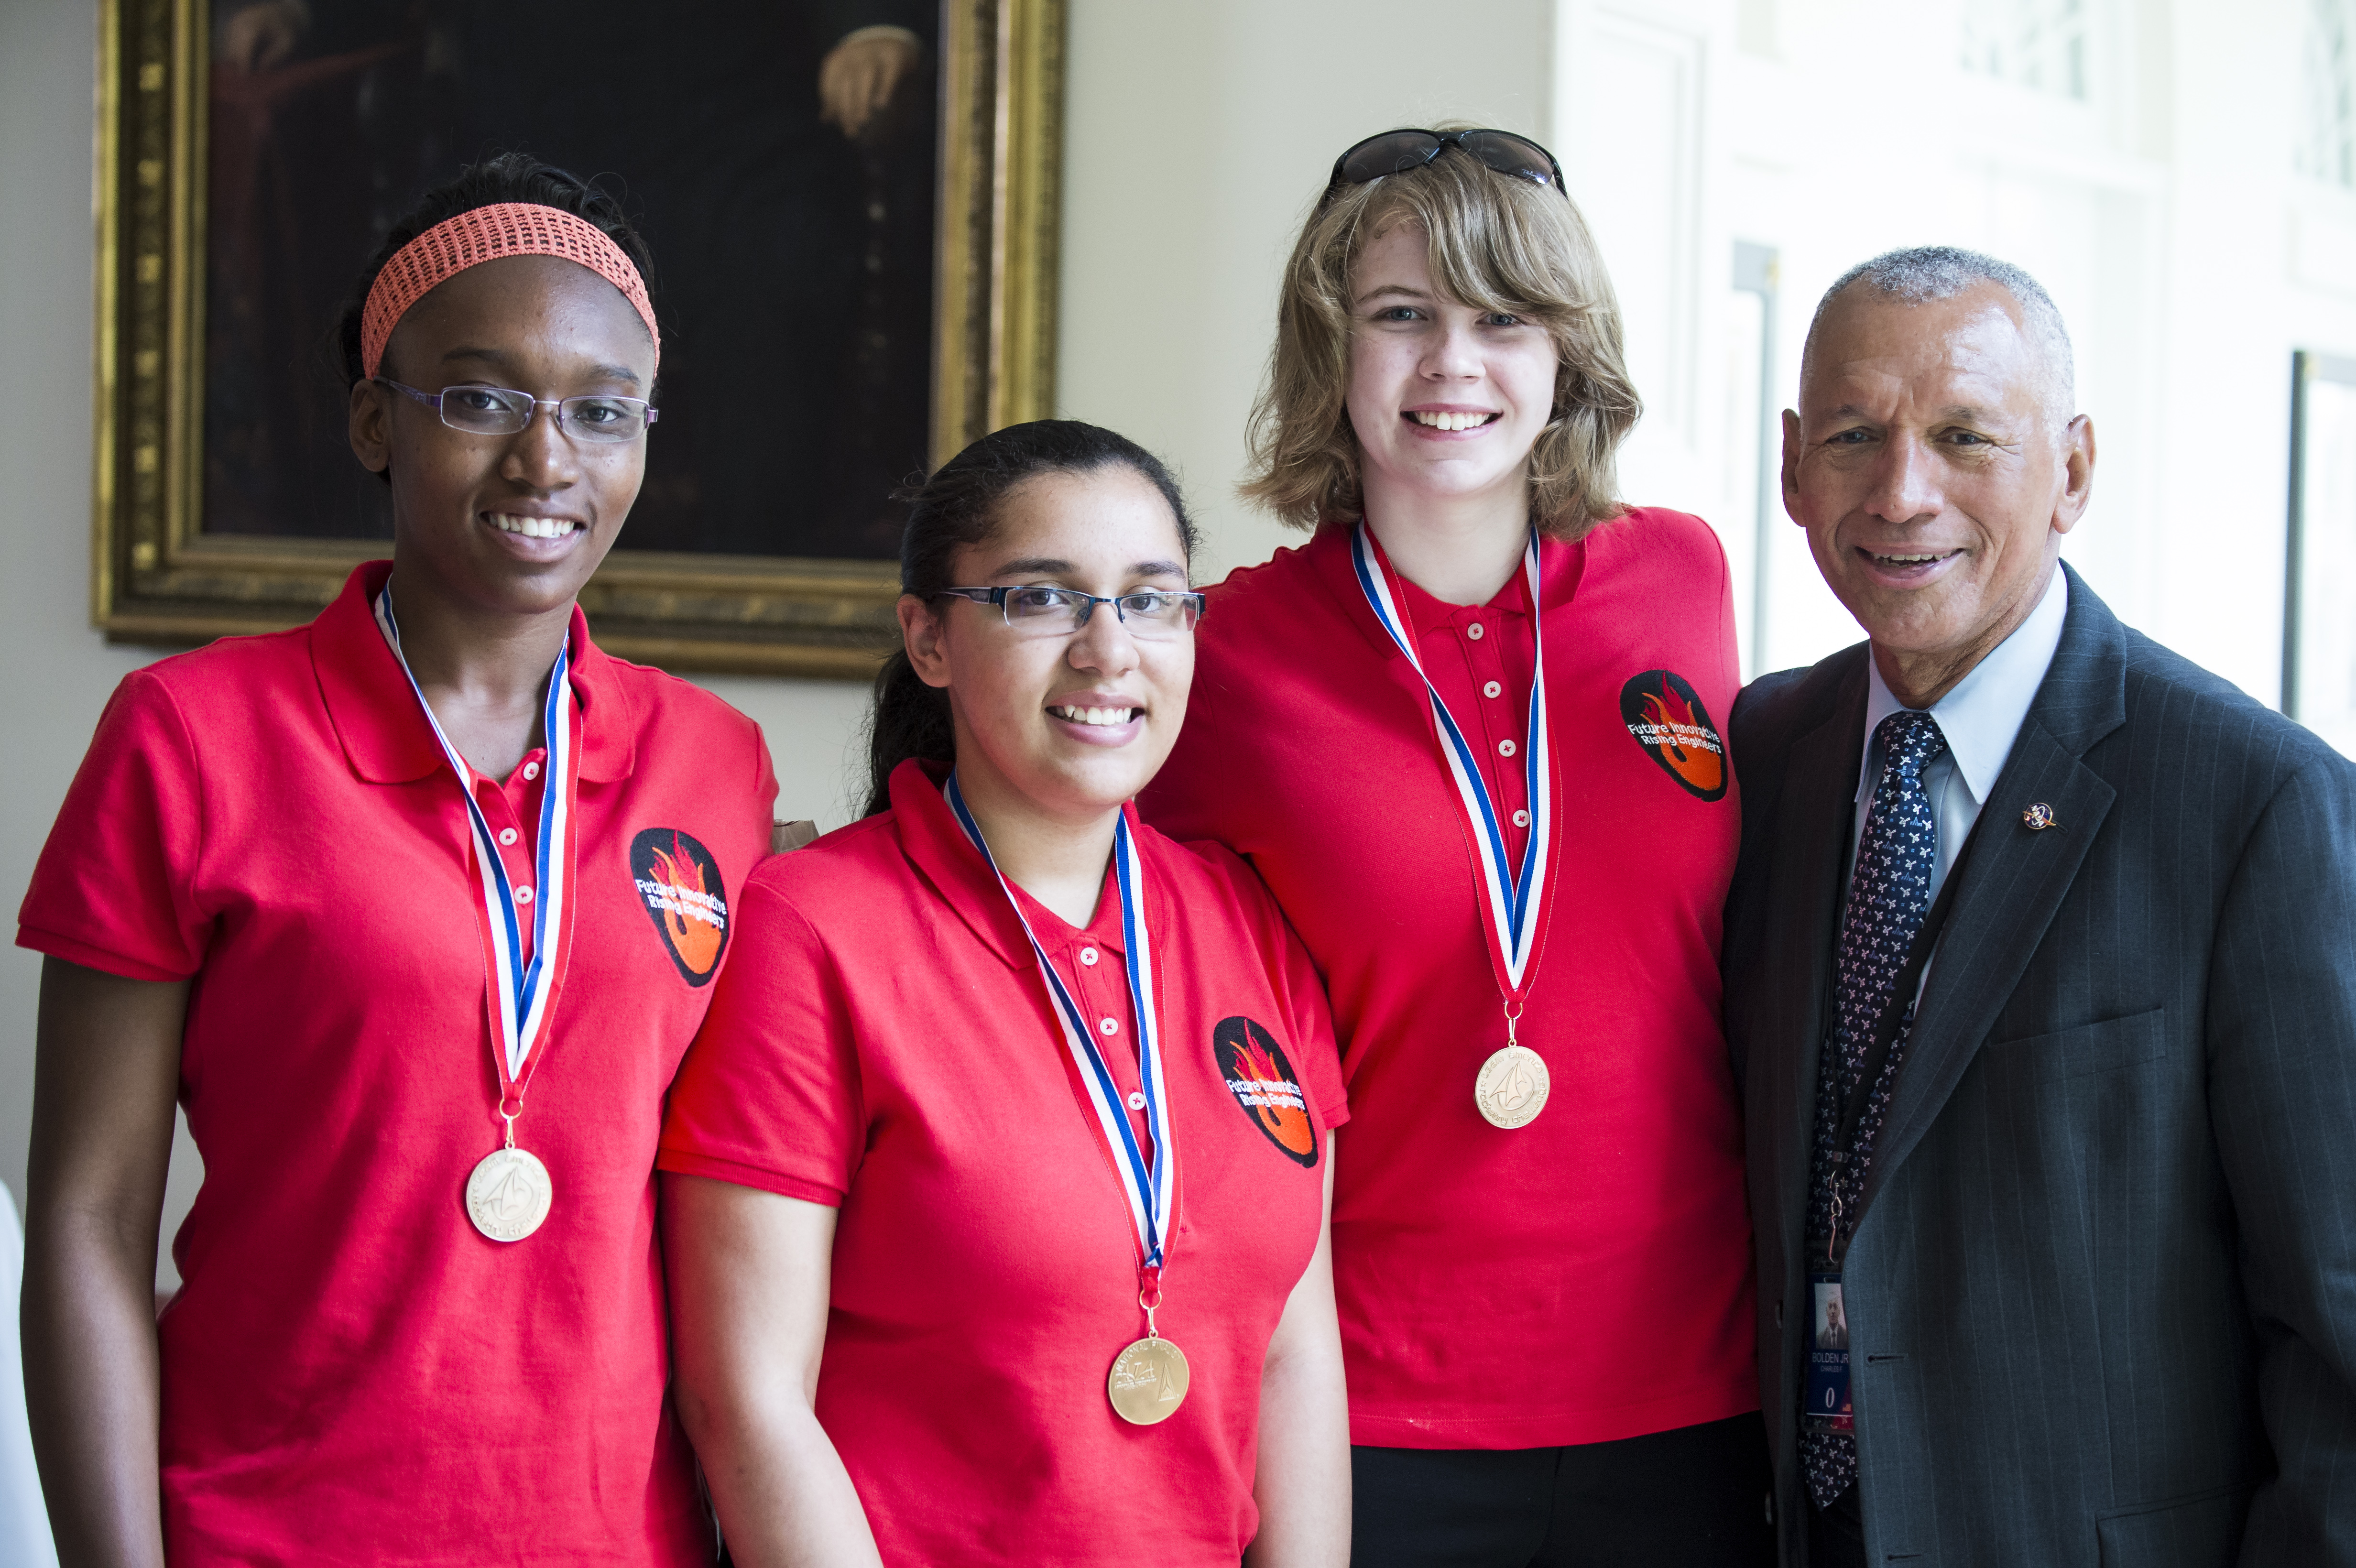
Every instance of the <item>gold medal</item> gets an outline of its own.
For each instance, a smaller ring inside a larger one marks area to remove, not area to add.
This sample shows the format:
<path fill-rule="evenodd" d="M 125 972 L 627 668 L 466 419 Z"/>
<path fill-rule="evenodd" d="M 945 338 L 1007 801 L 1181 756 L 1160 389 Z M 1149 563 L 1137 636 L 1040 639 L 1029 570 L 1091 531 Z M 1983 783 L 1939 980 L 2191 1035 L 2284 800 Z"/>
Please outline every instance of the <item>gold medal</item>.
<path fill-rule="evenodd" d="M 1505 1130 L 1518 1129 L 1534 1120 L 1545 1107 L 1550 1090 L 1550 1076 L 1544 1060 L 1536 1052 L 1513 1042 L 1488 1056 L 1476 1079 L 1475 1102 L 1480 1114 L 1494 1125 Z"/>
<path fill-rule="evenodd" d="M 552 1204 L 552 1182 L 546 1168 L 533 1154 L 509 1145 L 486 1157 L 474 1168 L 466 1184 L 466 1200 L 469 1219 L 482 1234 L 497 1243 L 515 1243 L 530 1235 L 545 1221 Z"/>
<path fill-rule="evenodd" d="M 486 994 L 489 1035 L 500 1094 L 497 1111 L 507 1125 L 502 1147 L 477 1163 L 466 1184 L 465 1203 L 470 1221 L 487 1239 L 507 1244 L 530 1236 L 545 1222 L 552 1202 L 552 1181 L 542 1161 L 515 1146 L 514 1127 L 528 1083 L 550 1049 L 556 980 L 565 971 L 573 944 L 572 895 L 575 850 L 572 815 L 579 781 L 578 754 L 583 735 L 581 712 L 568 677 L 573 658 L 570 637 L 558 649 L 544 691 L 541 729 L 546 743 L 545 781 L 539 810 L 540 882 L 513 887 L 502 867 L 500 842 L 475 799 L 476 771 L 452 743 L 402 652 L 389 580 L 378 594 L 374 611 L 380 632 L 409 680 L 426 724 L 437 741 L 464 798 L 474 848 L 466 863 L 475 886 L 474 913 L 480 923 L 489 962 Z M 528 950 L 549 962 L 527 964 Z"/>
<path fill-rule="evenodd" d="M 1162 1422 L 1176 1412 L 1189 1390 L 1190 1370 L 1183 1353 L 1172 1342 L 1151 1334 L 1127 1346 L 1117 1358 L 1108 1375 L 1108 1394 L 1117 1414 L 1132 1424 L 1150 1425 Z"/>

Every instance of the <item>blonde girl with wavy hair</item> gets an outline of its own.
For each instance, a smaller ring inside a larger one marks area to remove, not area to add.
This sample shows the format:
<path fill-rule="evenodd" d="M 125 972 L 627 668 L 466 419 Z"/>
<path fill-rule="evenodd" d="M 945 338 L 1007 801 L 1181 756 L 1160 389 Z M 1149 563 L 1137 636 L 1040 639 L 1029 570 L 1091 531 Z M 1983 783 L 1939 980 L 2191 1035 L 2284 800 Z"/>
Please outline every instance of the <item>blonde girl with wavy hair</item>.
<path fill-rule="evenodd" d="M 1551 185 L 1500 176 L 1472 157 L 1439 157 L 1410 173 L 1337 187 L 1310 218 L 1287 267 L 1268 383 L 1251 418 L 1250 453 L 1253 470 L 1242 491 L 1286 522 L 1301 528 L 1365 515 L 1365 468 L 1360 438 L 1352 421 L 1354 347 L 1365 314 L 1351 293 L 1354 269 L 1364 284 L 1378 270 L 1392 283 L 1411 285 L 1389 309 L 1411 308 L 1406 293 L 1433 287 L 1485 319 L 1490 337 L 1531 370 L 1551 359 L 1545 410 L 1514 410 L 1521 416 L 1498 434 L 1519 436 L 1529 414 L 1544 414 L 1532 440 L 1500 442 L 1480 475 L 1505 494 L 1482 498 L 1515 519 L 1508 534 L 1516 556 L 1523 528 L 1504 471 L 1518 467 L 1526 478 L 1526 514 L 1551 536 L 1569 540 L 1618 512 L 1614 456 L 1620 442 L 1638 420 L 1640 400 L 1623 364 L 1622 328 L 1610 277 L 1578 209 Z M 1421 263 L 1424 280 L 1387 277 L 1387 269 Z M 1375 488 L 1383 489 L 1388 465 L 1376 463 Z M 1388 455 L 1380 434 L 1365 440 Z"/>
<path fill-rule="evenodd" d="M 1171 835 L 1221 840 L 1257 867 L 1314 957 L 1333 1000 L 1354 1117 L 1335 1157 L 1332 1232 L 1353 1439 L 1355 1563 L 1758 1565 L 1773 1560 L 1751 1329 L 1750 1245 L 1734 1089 L 1719 1019 L 1720 911 L 1738 847 L 1739 804 L 1719 724 L 1739 688 L 1730 581 L 1716 536 L 1700 519 L 1619 499 L 1614 453 L 1640 413 L 1608 271 L 1550 154 L 1515 133 L 1447 125 L 1376 135 L 1341 155 L 1285 265 L 1269 378 L 1252 416 L 1246 495 L 1311 537 L 1210 590 L 1187 728 L 1141 805 Z"/>

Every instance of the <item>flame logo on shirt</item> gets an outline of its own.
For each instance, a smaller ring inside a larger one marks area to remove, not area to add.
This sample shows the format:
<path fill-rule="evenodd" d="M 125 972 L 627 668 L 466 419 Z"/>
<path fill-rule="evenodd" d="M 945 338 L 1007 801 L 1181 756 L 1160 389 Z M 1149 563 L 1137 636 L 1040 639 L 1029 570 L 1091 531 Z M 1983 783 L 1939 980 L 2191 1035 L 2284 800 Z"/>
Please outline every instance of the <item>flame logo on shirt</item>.
<path fill-rule="evenodd" d="M 711 853 L 691 836 L 675 829 L 657 828 L 639 832 L 632 842 L 630 859 L 634 883 L 668 954 L 683 979 L 693 987 L 708 984 L 716 973 L 727 940 L 728 911 L 720 869 Z"/>
<path fill-rule="evenodd" d="M 1303 1168 L 1314 1168 L 1318 1157 L 1316 1132 L 1308 1111 L 1305 1095 L 1281 1047 L 1265 1028 L 1250 1019 L 1239 1016 L 1221 1020 L 1213 1030 L 1214 1055 L 1230 1093 L 1262 1133 L 1283 1155 Z"/>
<path fill-rule="evenodd" d="M 1729 781 L 1724 742 L 1693 687 L 1670 670 L 1654 668 L 1631 677 L 1620 694 L 1622 716 L 1630 733 L 1654 760 L 1688 793 L 1704 801 L 1717 801 L 1725 795 Z"/>

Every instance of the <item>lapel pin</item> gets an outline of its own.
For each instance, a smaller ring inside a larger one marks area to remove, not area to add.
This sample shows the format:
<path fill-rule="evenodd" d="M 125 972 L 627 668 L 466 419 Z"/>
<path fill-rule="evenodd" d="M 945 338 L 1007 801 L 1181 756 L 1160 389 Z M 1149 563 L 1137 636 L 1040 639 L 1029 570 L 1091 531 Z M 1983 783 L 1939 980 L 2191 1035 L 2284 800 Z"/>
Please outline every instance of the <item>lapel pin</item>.
<path fill-rule="evenodd" d="M 2022 813 L 2022 821 L 2031 831 L 2040 831 L 2058 826 L 2058 822 L 2049 804 L 2040 802 L 2030 805 Z"/>

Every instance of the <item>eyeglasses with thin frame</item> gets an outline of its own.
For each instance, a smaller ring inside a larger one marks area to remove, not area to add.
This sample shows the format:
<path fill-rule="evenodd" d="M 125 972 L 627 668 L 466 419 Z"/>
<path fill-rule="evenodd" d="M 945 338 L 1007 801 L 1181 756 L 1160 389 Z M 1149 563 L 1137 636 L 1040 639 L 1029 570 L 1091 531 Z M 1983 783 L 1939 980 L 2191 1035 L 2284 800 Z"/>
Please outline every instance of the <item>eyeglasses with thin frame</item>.
<path fill-rule="evenodd" d="M 1189 634 L 1206 608 L 1205 595 L 1199 592 L 1141 591 L 1112 596 L 1093 595 L 1077 590 L 1049 586 L 948 587 L 935 596 L 952 596 L 999 608 L 1006 624 L 1019 632 L 1035 635 L 1070 635 L 1086 626 L 1098 604 L 1112 604 L 1120 622 L 1132 636 L 1148 640 L 1176 637 Z"/>
<path fill-rule="evenodd" d="M 1329 202 L 1339 189 L 1425 166 L 1453 144 L 1496 172 L 1555 188 L 1569 198 L 1559 164 L 1549 151 L 1526 138 L 1503 131 L 1477 128 L 1447 133 L 1406 128 L 1384 133 L 1354 144 L 1336 159 L 1320 206 Z"/>
<path fill-rule="evenodd" d="M 544 400 L 520 390 L 472 385 L 445 387 L 440 394 L 427 393 L 380 376 L 374 380 L 437 411 L 443 424 L 467 433 L 493 435 L 515 434 L 526 429 L 540 407 L 555 410 L 559 431 L 575 441 L 600 443 L 625 443 L 643 435 L 659 418 L 659 411 L 644 400 L 616 396 L 596 395 Z"/>

